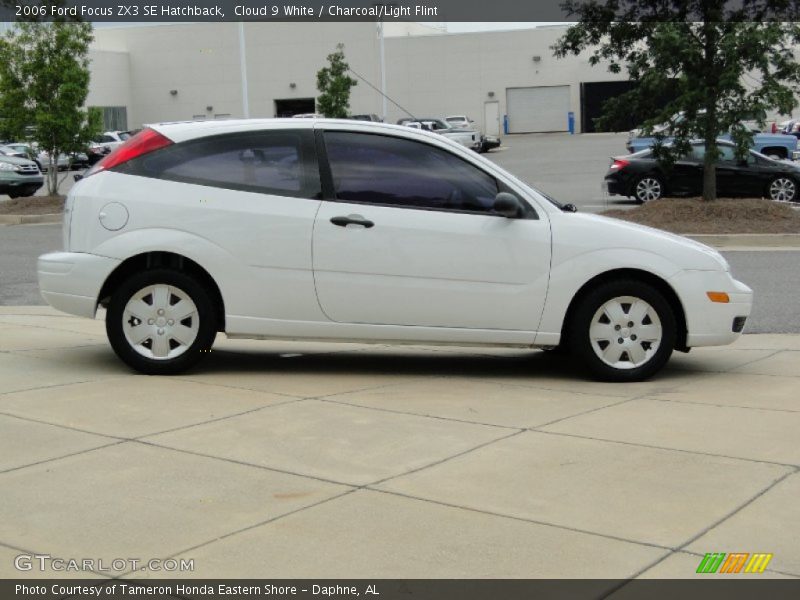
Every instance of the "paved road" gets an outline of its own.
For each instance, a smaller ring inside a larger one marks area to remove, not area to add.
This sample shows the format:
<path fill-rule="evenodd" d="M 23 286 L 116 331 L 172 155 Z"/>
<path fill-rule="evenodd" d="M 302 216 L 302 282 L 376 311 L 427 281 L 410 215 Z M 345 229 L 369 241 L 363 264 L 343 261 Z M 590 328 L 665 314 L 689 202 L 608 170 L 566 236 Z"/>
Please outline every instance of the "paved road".
<path fill-rule="evenodd" d="M 583 135 L 551 134 L 540 134 L 505 136 L 503 140 L 503 148 L 490 152 L 485 156 L 527 183 L 560 201 L 576 204 L 581 211 L 598 212 L 608 208 L 622 208 L 636 206 L 625 198 L 603 196 L 600 186 L 609 165 L 611 156 L 627 154 L 624 146 L 628 134 L 603 133 Z"/>
<path fill-rule="evenodd" d="M 800 333 L 800 313 L 797 309 L 797 299 L 800 295 L 800 279 L 796 275 L 800 257 L 800 251 L 733 251 L 724 253 L 731 264 L 736 277 L 745 282 L 756 290 L 756 301 L 753 313 L 746 330 L 752 333 Z M 58 225 L 37 225 L 33 226 L 0 226 L 0 305 L 21 305 L 42 304 L 36 283 L 35 264 L 37 255 L 61 248 L 61 231 Z"/>

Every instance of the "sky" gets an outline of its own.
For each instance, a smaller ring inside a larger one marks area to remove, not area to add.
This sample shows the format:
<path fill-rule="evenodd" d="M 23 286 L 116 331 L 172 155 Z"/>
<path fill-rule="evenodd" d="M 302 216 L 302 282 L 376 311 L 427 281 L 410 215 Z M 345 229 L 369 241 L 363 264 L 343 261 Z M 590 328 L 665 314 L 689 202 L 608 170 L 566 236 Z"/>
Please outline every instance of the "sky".
<path fill-rule="evenodd" d="M 556 23 L 544 22 L 499 22 L 495 23 L 479 22 L 446 22 L 448 32 L 458 33 L 465 32 L 488 31 L 519 29 L 528 29 L 540 26 L 552 25 Z"/>

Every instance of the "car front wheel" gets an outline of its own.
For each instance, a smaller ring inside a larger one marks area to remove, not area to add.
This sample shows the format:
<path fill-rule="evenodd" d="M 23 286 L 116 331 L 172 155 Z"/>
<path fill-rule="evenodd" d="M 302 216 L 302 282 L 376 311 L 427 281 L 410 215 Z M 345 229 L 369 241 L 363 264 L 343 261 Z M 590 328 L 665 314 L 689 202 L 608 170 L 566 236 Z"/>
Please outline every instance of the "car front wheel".
<path fill-rule="evenodd" d="M 106 318 L 106 330 L 111 346 L 119 357 L 132 368 L 146 374 L 162 375 L 179 373 L 194 365 L 212 346 L 217 328 L 214 306 L 209 292 L 192 277 L 182 272 L 165 269 L 156 269 L 135 274 L 121 284 L 111 297 Z"/>
<path fill-rule="evenodd" d="M 640 381 L 650 377 L 662 368 L 672 354 L 676 337 L 676 321 L 669 303 L 657 289 L 645 283 L 634 280 L 619 280 L 603 284 L 588 293 L 580 302 L 574 314 L 570 343 L 571 347 L 593 376 L 604 381 Z"/>
<path fill-rule="evenodd" d="M 777 177 L 771 181 L 768 190 L 769 198 L 775 201 L 794 202 L 797 198 L 797 185 L 793 179 L 789 177 L 781 176 L 783 177 Z"/>

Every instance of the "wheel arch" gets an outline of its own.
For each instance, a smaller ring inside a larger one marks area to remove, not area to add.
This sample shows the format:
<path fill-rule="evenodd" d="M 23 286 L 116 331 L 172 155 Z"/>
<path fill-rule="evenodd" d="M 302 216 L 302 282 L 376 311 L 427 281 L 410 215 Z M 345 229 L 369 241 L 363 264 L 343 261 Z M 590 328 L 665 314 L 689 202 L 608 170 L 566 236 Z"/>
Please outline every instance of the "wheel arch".
<path fill-rule="evenodd" d="M 789 154 L 788 149 L 782 146 L 768 146 L 763 148 L 759 152 L 762 154 L 769 156 L 772 154 L 779 156 L 783 158 L 788 158 Z"/>
<path fill-rule="evenodd" d="M 98 304 L 106 308 L 111 296 L 120 284 L 134 273 L 155 268 L 169 268 L 189 274 L 198 280 L 212 295 L 217 311 L 218 331 L 225 331 L 225 310 L 223 298 L 218 284 L 206 269 L 191 259 L 180 254 L 166 251 L 148 251 L 129 257 L 118 265 L 108 276 L 102 286 L 97 299 Z"/>
<path fill-rule="evenodd" d="M 568 340 L 575 312 L 582 299 L 592 290 L 601 285 L 608 282 L 621 279 L 633 279 L 650 285 L 662 293 L 669 304 L 674 314 L 677 327 L 675 349 L 686 352 L 687 328 L 685 310 L 677 294 L 667 281 L 657 275 L 644 270 L 632 268 L 622 268 L 606 271 L 595 276 L 584 283 L 573 296 L 565 314 L 561 330 L 561 340 Z"/>

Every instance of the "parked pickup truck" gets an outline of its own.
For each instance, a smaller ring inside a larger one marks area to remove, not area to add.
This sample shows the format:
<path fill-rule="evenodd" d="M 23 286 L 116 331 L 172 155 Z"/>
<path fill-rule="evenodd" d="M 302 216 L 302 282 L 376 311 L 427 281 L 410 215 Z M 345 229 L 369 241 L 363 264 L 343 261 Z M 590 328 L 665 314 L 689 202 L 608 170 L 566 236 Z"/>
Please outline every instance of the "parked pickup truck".
<path fill-rule="evenodd" d="M 479 132 L 471 128 L 462 128 L 454 127 L 448 123 L 444 119 L 434 118 L 422 118 L 418 119 L 402 118 L 396 123 L 414 128 L 424 129 L 438 133 L 447 137 L 475 151 L 480 151 L 483 145 L 482 136 Z"/>
<path fill-rule="evenodd" d="M 800 157 L 800 151 L 798 151 L 798 138 L 793 136 L 778 134 L 768 134 L 760 133 L 754 135 L 751 149 L 774 159 L 781 159 L 798 160 Z M 629 140 L 626 145 L 627 149 L 631 154 L 651 147 L 655 142 L 655 137 L 636 137 Z M 731 135 L 720 135 L 720 139 L 731 140 Z M 664 138 L 664 144 L 670 143 L 673 138 Z"/>

